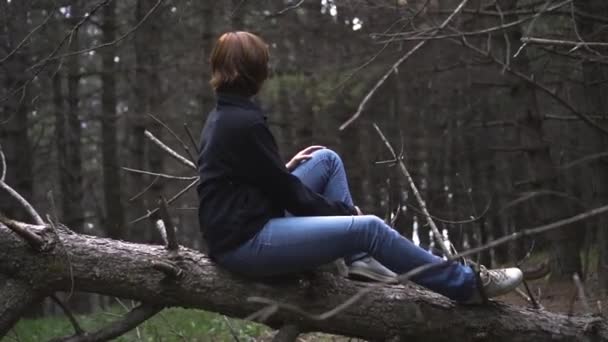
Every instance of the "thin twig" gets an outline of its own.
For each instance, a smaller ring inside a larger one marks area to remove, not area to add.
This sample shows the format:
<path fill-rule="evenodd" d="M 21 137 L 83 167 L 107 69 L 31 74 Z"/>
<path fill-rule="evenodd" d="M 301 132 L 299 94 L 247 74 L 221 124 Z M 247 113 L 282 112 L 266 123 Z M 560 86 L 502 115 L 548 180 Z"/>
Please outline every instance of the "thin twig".
<path fill-rule="evenodd" d="M 418 50 L 425 45 L 428 39 L 418 43 L 388 69 L 383 76 L 368 93 L 361 102 L 356 112 L 346 121 L 339 127 L 339 130 L 343 130 L 358 118 L 361 114 L 366 105 L 377 91 L 384 83 L 392 73 L 396 71 L 401 64 L 410 57 Z M 447 26 L 450 21 L 462 10 L 468 1 L 469 0 L 463 0 L 455 10 L 444 21 L 438 28 L 433 31 L 431 37 L 436 35 Z"/>
<path fill-rule="evenodd" d="M 27 87 L 49 64 L 51 60 L 59 59 L 62 60 L 64 56 L 56 56 L 60 49 L 68 42 L 84 23 L 85 23 L 102 7 L 106 5 L 111 0 L 104 0 L 97 4 L 89 11 L 87 16 L 84 16 L 82 20 L 75 24 L 70 31 L 62 39 L 52 52 L 40 61 L 27 69 L 28 71 L 37 67 L 40 66 L 32 76 L 20 86 L 10 91 L 4 98 L 0 99 L 0 103 L 5 101 L 18 92 L 22 91 L 21 102 L 25 96 Z"/>
<path fill-rule="evenodd" d="M 47 213 L 47 220 L 50 226 L 56 233 L 57 242 L 61 247 L 66 259 L 69 271 L 70 289 L 68 293 L 67 300 L 70 299 L 74 292 L 75 285 L 73 267 L 70 255 L 59 237 L 57 233 L 57 227 L 59 223 L 58 215 L 52 190 L 48 190 L 47 197 L 50 204 L 51 211 L 53 216 L 51 217 Z"/>
<path fill-rule="evenodd" d="M 19 222 L 8 218 L 2 213 L 0 213 L 0 222 L 7 226 L 13 232 L 23 239 L 33 248 L 38 251 L 46 250 L 47 246 L 47 242 L 41 236 L 37 234 L 36 229 L 26 223 Z"/>
<path fill-rule="evenodd" d="M 160 176 L 156 176 L 148 186 L 146 187 L 141 191 L 130 198 L 129 199 L 130 202 L 133 201 L 142 196 L 153 187 L 160 178 Z"/>
<path fill-rule="evenodd" d="M 49 58 L 46 60 L 50 61 L 67 57 L 69 57 L 85 53 L 107 47 L 118 43 L 126 39 L 130 35 L 138 29 L 157 9 L 165 0 L 158 0 L 155 4 L 144 16 L 138 23 L 122 35 L 114 40 L 110 42 L 108 42 L 91 47 L 76 51 L 72 51 L 61 55 Z M 31 67 L 35 67 L 41 64 L 38 63 Z M 108 0 L 104 0 L 104 4 L 108 2 Z M 89 14 L 89 18 L 92 14 L 92 10 Z"/>
<path fill-rule="evenodd" d="M 24 198 L 16 191 L 4 182 L 4 181 L 0 181 L 0 188 L 4 189 L 10 195 L 18 201 L 21 206 L 25 209 L 32 218 L 37 225 L 43 225 L 45 224 L 41 217 L 29 202 Z"/>
<path fill-rule="evenodd" d="M 574 273 L 572 277 L 576 287 L 577 287 L 578 294 L 579 300 L 580 300 L 585 312 L 588 314 L 593 314 L 593 312 L 592 312 L 585 293 L 584 287 L 578 274 Z"/>
<path fill-rule="evenodd" d="M 84 331 L 69 308 L 68 308 L 66 304 L 57 297 L 55 293 L 49 296 L 63 311 L 64 313 L 68 318 L 74 328 L 76 336 L 77 335 L 81 335 L 85 332 Z"/>
<path fill-rule="evenodd" d="M 398 36 L 397 40 L 406 41 L 435 40 L 441 40 L 450 38 L 478 36 L 500 31 L 501 32 L 507 29 L 519 26 L 528 21 L 533 20 L 541 15 L 544 12 L 535 12 L 534 15 L 522 18 L 502 25 L 498 25 L 474 31 L 465 31 L 456 33 L 452 33 L 440 35 L 436 34 L 437 28 L 430 28 L 425 30 L 424 33 L 430 32 L 435 34 L 427 35 L 421 35 L 420 32 L 404 32 L 393 34 L 377 34 L 378 36 L 393 37 Z M 571 3 L 573 0 L 565 0 L 565 1 L 558 3 L 551 7 L 547 8 L 546 12 L 550 12 L 560 8 Z"/>
<path fill-rule="evenodd" d="M 185 187 L 166 202 L 170 204 L 180 197 L 189 190 L 193 187 L 198 184 L 198 179 L 196 180 Z M 152 215 L 158 212 L 159 208 L 155 208 L 144 215 L 130 222 L 129 223 L 129 224 L 133 224 L 148 218 Z"/>
<path fill-rule="evenodd" d="M 4 182 L 5 180 L 6 175 L 7 167 L 5 156 L 2 149 L 1 144 L 0 147 L 0 166 L 2 169 L 2 171 L 0 175 L 0 182 Z"/>
<path fill-rule="evenodd" d="M 192 155 L 191 151 L 184 141 L 166 124 L 162 121 L 153 115 L 149 113 L 148 112 L 148 116 L 149 116 L 159 124 L 169 131 L 168 132 L 182 145 L 182 147 L 186 153 L 190 158 L 192 162 L 196 162 L 196 158 Z"/>
<path fill-rule="evenodd" d="M 198 178 L 197 176 L 177 176 L 161 173 L 152 172 L 143 170 L 136 169 L 125 167 L 120 167 L 124 170 L 130 172 L 141 174 L 149 175 L 158 177 L 163 178 L 175 180 L 190 181 L 194 180 Z"/>
<path fill-rule="evenodd" d="M 510 57 L 511 51 L 511 42 L 509 38 L 509 34 L 508 30 L 503 30 L 503 36 L 505 43 L 505 66 L 502 71 L 503 75 L 506 71 L 506 66 L 510 65 L 511 55 Z M 497 10 L 500 14 L 500 17 L 501 25 L 505 25 L 504 16 L 500 6 L 498 2 L 497 1 L 495 5 Z"/>
<path fill-rule="evenodd" d="M 144 303 L 136 307 L 120 318 L 94 332 L 86 333 L 85 335 L 77 336 L 71 336 L 58 339 L 55 341 L 70 342 L 99 341 L 107 341 L 118 337 L 135 328 L 143 322 L 150 318 L 163 309 L 163 307 Z"/>
<path fill-rule="evenodd" d="M 531 303 L 533 308 L 538 309 L 540 308 L 540 304 L 537 301 L 529 287 L 527 282 L 525 278 L 522 281 L 523 284 L 526 291 L 528 295 L 529 300 Z"/>
<path fill-rule="evenodd" d="M 4 57 L 0 60 L 0 65 L 2 64 L 18 51 L 31 36 L 46 24 L 49 20 L 55 13 L 55 9 L 54 9 L 48 12 L 48 14 L 43 21 L 43 22 L 33 29 L 20 41 L 15 48 Z"/>
<path fill-rule="evenodd" d="M 276 17 L 281 15 L 291 10 L 295 9 L 299 7 L 303 4 L 305 0 L 300 0 L 299 2 L 293 5 L 287 7 L 281 10 L 274 13 L 269 14 L 265 17 L 269 18 Z"/>
<path fill-rule="evenodd" d="M 168 244 L 167 235 L 164 223 L 165 222 L 161 219 L 156 219 L 155 215 L 150 218 L 154 221 L 154 224 L 158 231 L 165 246 L 169 245 Z"/>
<path fill-rule="evenodd" d="M 562 40 L 550 39 L 546 38 L 528 37 L 521 37 L 521 42 L 526 44 L 541 45 L 559 46 L 570 47 L 578 47 L 582 46 L 595 47 L 608 47 L 608 43 L 604 42 L 582 42 Z"/>
<path fill-rule="evenodd" d="M 179 245 L 177 241 L 176 230 L 169 213 L 168 204 L 165 198 L 161 196 L 159 200 L 159 211 L 160 217 L 163 221 L 165 230 L 167 243 L 166 245 L 167 249 L 171 251 L 175 251 L 179 249 Z"/>
<path fill-rule="evenodd" d="M 191 132 L 187 123 L 184 123 L 183 126 L 191 143 L 193 147 L 197 153 L 198 155 L 199 151 L 198 146 Z"/>
<path fill-rule="evenodd" d="M 236 330 L 232 325 L 229 319 L 224 315 L 222 315 L 223 318 L 229 330 L 231 335 L 233 338 L 235 342 L 240 342 L 237 331 Z"/>
<path fill-rule="evenodd" d="M 520 72 L 505 64 L 490 53 L 483 50 L 469 43 L 464 36 L 460 41 L 463 45 L 476 52 L 481 55 L 486 57 L 506 70 L 513 75 L 523 80 L 527 83 L 532 85 L 547 94 L 564 107 L 569 110 L 583 121 L 604 134 L 608 135 L 608 130 L 601 126 L 596 122 L 584 114 L 579 111 L 571 104 L 546 86 L 536 81 L 534 78 Z"/>
<path fill-rule="evenodd" d="M 149 139 L 158 146 L 166 152 L 172 157 L 176 160 L 185 165 L 195 170 L 196 170 L 196 167 L 194 163 L 179 154 L 165 144 L 157 138 L 150 132 L 147 130 L 145 130 L 144 135 Z"/>
<path fill-rule="evenodd" d="M 452 255 L 443 237 L 428 211 L 424 200 L 420 194 L 415 183 L 406 167 L 404 162 L 397 157 L 394 149 L 383 133 L 377 125 L 373 123 L 374 128 L 395 160 L 398 160 L 398 164 L 403 174 L 406 178 L 410 186 L 431 229 L 435 238 L 440 245 L 442 251 L 447 258 Z"/>
<path fill-rule="evenodd" d="M 486 205 L 482 213 L 471 218 L 466 220 L 450 220 L 444 219 L 432 214 L 429 214 L 431 218 L 437 221 L 442 223 L 453 224 L 464 224 L 476 222 L 483 218 L 489 211 L 491 207 L 492 202 L 491 198 Z M 404 204 L 416 213 L 424 215 L 424 212 L 418 208 L 410 204 L 406 203 Z"/>

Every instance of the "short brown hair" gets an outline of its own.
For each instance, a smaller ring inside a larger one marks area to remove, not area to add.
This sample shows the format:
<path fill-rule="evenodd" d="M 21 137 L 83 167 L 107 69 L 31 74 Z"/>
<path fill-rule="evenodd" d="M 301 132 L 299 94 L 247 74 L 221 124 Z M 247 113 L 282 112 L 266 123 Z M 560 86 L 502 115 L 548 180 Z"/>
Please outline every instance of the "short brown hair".
<path fill-rule="evenodd" d="M 211 54 L 210 60 L 211 68 L 211 78 L 210 83 L 216 92 L 229 92 L 247 96 L 252 96 L 258 93 L 263 83 L 268 76 L 268 68 L 269 52 L 267 44 L 259 37 L 251 33 L 242 31 L 228 32 L 220 36 L 215 45 Z"/>

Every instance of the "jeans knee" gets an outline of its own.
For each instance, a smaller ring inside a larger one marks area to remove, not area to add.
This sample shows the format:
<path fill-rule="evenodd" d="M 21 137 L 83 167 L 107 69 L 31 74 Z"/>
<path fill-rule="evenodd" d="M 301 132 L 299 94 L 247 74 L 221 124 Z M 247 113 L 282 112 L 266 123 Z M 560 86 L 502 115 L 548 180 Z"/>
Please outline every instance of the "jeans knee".
<path fill-rule="evenodd" d="M 318 158 L 333 163 L 340 165 L 342 164 L 342 161 L 339 155 L 334 151 L 330 149 L 326 148 L 313 152 L 313 158 Z"/>
<path fill-rule="evenodd" d="M 355 216 L 353 227 L 356 234 L 360 236 L 366 240 L 374 240 L 385 229 L 385 225 L 383 221 L 378 217 L 374 215 L 364 215 L 360 216 Z"/>

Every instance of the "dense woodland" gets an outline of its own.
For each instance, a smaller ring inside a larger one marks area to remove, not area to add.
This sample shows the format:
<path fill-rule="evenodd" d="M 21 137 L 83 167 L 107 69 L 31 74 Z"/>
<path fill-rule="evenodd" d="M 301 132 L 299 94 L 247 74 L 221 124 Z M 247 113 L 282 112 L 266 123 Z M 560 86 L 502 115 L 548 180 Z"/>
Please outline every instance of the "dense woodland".
<path fill-rule="evenodd" d="M 196 142 L 207 114 L 214 107 L 214 96 L 209 84 L 208 56 L 213 43 L 221 32 L 246 29 L 262 36 L 270 45 L 272 74 L 258 98 L 267 114 L 285 159 L 312 143 L 325 145 L 342 154 L 356 202 L 367 212 L 393 220 L 397 229 L 408 237 L 417 236 L 423 246 L 432 245 L 426 220 L 405 179 L 371 124 L 378 124 L 408 168 L 436 222 L 459 251 L 478 246 L 505 235 L 567 218 L 608 204 L 608 2 L 601 0 L 470 0 L 455 14 L 461 0 L 274 0 L 174 1 L 170 0 L 82 1 L 0 0 L 0 145 L 6 160 L 4 181 L 31 202 L 42 215 L 50 215 L 76 232 L 136 242 L 157 243 L 162 240 L 146 215 L 157 206 L 159 196 L 171 199 L 186 187 L 190 189 L 170 204 L 180 243 L 195 249 L 203 248 L 197 220 L 196 171 L 176 161 L 145 136 L 147 131 L 196 163 Z M 523 238 L 475 256 L 487 265 L 519 264 L 535 254 L 548 262 L 551 279 L 599 277 L 599 289 L 608 289 L 608 224 L 606 216 L 598 216 L 537 236 Z M 0 210 L 10 218 L 31 221 L 14 199 L 3 192 L 0 196 Z M 439 30 L 439 26 L 453 13 L 454 17 Z"/>

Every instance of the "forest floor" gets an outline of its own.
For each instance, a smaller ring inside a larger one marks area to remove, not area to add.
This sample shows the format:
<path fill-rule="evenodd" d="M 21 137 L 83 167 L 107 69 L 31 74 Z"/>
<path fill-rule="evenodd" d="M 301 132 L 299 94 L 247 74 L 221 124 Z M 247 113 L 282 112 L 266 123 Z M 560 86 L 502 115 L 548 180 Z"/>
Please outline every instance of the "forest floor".
<path fill-rule="evenodd" d="M 582 286 L 584 294 L 584 300 L 581 300 L 580 291 L 572 279 L 565 279 L 551 282 L 547 279 L 541 279 L 528 282 L 529 289 L 542 307 L 548 311 L 566 314 L 584 314 L 605 312 L 608 301 L 608 297 L 602 295 L 598 285 L 598 279 L 596 274 L 590 274 Z M 529 305 L 525 299 L 515 293 L 511 293 L 501 298 L 501 300 L 515 305 L 522 306 Z"/>

